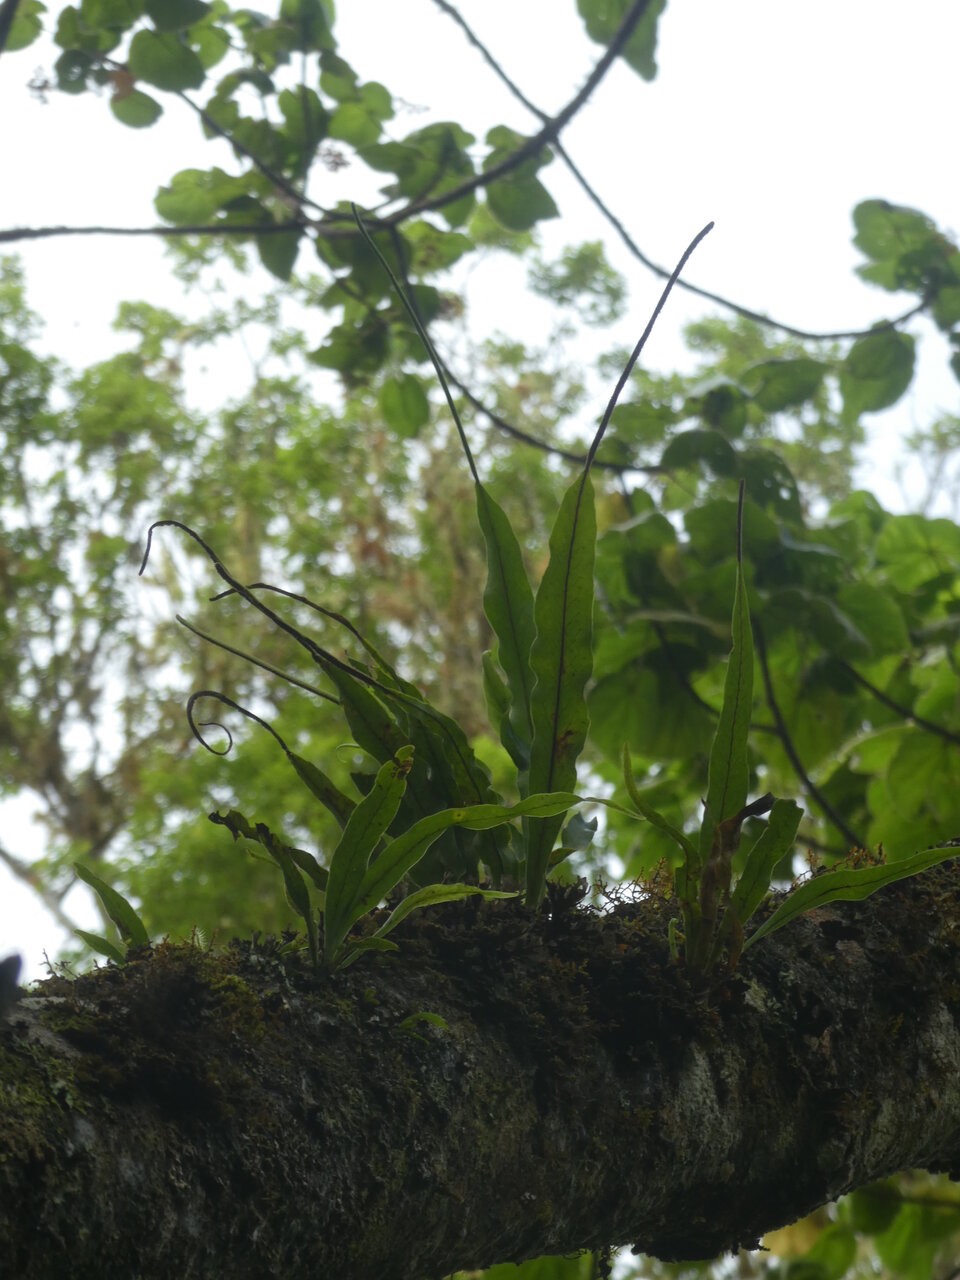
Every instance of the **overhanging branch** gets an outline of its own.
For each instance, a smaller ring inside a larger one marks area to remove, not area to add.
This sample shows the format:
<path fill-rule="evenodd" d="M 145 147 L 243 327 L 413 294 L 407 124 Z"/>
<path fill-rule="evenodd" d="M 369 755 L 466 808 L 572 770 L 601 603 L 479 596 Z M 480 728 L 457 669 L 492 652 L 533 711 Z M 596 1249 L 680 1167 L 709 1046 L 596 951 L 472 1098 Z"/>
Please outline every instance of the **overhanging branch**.
<path fill-rule="evenodd" d="M 796 922 L 748 953 L 741 972 L 696 990 L 669 960 L 664 935 L 669 905 L 642 901 L 600 918 L 554 899 L 551 912 L 534 916 L 510 902 L 494 909 L 438 908 L 398 928 L 399 956 L 364 960 L 341 976 L 316 978 L 272 947 L 237 946 L 224 956 L 166 946 L 70 983 L 53 979 L 17 1006 L 0 1038 L 7 1101 L 0 1253 L 21 1280 L 58 1274 L 100 1279 L 105 1256 L 116 1274 L 258 1277 L 334 1274 L 344 1280 L 395 1280 L 628 1241 L 663 1257 L 704 1257 L 745 1242 L 854 1187 L 910 1166 L 952 1170 L 960 1166 L 960 1033 L 957 1026 L 960 906 L 955 863 L 855 904 L 833 905 Z"/>

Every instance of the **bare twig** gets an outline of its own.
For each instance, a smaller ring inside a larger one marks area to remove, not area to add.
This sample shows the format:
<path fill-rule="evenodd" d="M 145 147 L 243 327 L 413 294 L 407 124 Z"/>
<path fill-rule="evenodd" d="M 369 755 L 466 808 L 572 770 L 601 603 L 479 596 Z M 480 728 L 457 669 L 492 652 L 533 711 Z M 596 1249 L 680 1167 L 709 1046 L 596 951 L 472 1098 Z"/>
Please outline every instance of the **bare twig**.
<path fill-rule="evenodd" d="M 681 278 L 676 282 L 678 287 L 761 325 L 774 328 L 799 339 L 821 341 L 855 339 L 877 332 L 896 328 L 926 309 L 927 298 L 894 319 L 883 321 L 864 329 L 818 332 L 804 330 L 743 306 L 729 299 Z M 640 249 L 623 224 L 609 208 L 573 161 L 558 138 L 554 140 L 554 148 L 580 187 L 617 234 L 630 253 L 646 268 L 663 279 L 668 279 L 672 272 L 653 261 Z M 459 26 L 468 40 L 504 85 L 522 105 L 542 122 L 547 122 L 550 118 L 526 96 L 461 15 L 448 0 L 434 0 L 435 4 Z"/>
<path fill-rule="evenodd" d="M 805 791 L 819 807 L 827 819 L 834 825 L 851 847 L 863 848 L 863 841 L 844 821 L 813 781 L 802 762 L 778 704 L 774 690 L 763 633 L 758 621 L 754 618 L 753 625 L 756 651 L 764 685 L 767 704 L 786 754 Z"/>
<path fill-rule="evenodd" d="M 863 688 L 884 706 L 902 716 L 904 720 L 913 724 L 922 729 L 955 745 L 960 745 L 960 735 L 949 730 L 919 715 L 910 707 L 895 700 L 859 673 L 856 669 L 843 659 L 838 659 L 839 665 Z"/>

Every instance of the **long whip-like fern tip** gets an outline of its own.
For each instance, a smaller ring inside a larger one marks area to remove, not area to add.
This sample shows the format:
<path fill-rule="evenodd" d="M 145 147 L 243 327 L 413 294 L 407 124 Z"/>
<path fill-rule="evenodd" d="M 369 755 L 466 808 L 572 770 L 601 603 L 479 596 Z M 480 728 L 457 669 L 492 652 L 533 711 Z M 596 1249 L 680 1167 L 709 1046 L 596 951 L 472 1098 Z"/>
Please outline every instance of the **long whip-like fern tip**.
<path fill-rule="evenodd" d="M 374 240 L 369 230 L 362 219 L 356 205 L 351 203 L 351 209 L 358 229 L 382 265 L 417 331 L 432 363 L 454 421 L 463 450 L 474 481 L 479 483 L 479 474 L 442 364 L 414 303 L 401 281 Z"/>
<path fill-rule="evenodd" d="M 688 245 L 671 274 L 641 336 L 633 350 L 620 375 L 589 449 L 585 464 L 585 473 L 589 471 L 611 418 L 614 409 L 625 386 L 670 294 L 694 251 L 714 227 L 712 220 L 702 228 Z"/>

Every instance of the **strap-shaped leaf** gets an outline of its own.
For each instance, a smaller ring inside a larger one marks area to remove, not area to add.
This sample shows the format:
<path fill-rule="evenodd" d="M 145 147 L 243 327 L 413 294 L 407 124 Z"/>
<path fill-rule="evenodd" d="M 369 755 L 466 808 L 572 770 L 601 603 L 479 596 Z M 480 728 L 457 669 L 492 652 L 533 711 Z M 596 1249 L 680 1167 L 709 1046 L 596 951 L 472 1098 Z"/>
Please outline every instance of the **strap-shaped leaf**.
<path fill-rule="evenodd" d="M 729 908 L 742 926 L 750 919 L 766 895 L 776 866 L 794 844 L 803 810 L 792 800 L 777 799 L 774 803 L 765 828 L 747 854 L 744 869 L 731 896 Z"/>
<path fill-rule="evenodd" d="M 747 595 L 743 572 L 741 546 L 744 491 L 741 482 L 737 520 L 737 569 L 732 624 L 732 648 L 727 667 L 722 707 L 710 755 L 707 796 L 699 843 L 699 860 L 701 868 L 712 849 L 716 825 L 740 812 L 745 804 L 749 786 L 748 741 L 753 698 L 754 650 Z"/>
<path fill-rule="evenodd" d="M 531 700 L 533 735 L 528 783 L 530 794 L 572 789 L 576 783 L 576 762 L 585 740 L 589 722 L 584 690 L 592 671 L 592 647 L 596 521 L 592 481 L 585 470 L 566 491 L 550 539 L 550 557 L 535 600 L 536 635 L 530 660 L 536 681 Z M 527 824 L 526 900 L 534 906 L 542 899 L 550 852 L 563 821 L 561 817 Z"/>
<path fill-rule="evenodd" d="M 624 744 L 622 755 L 622 762 L 625 785 L 629 796 L 637 812 L 630 816 L 640 816 L 672 839 L 684 855 L 685 863 L 696 856 L 696 850 L 690 839 L 679 829 L 672 824 L 655 809 L 644 801 L 635 780 L 628 746 Z M 603 803 L 622 812 L 630 814 L 630 809 L 603 800 Z"/>
<path fill-rule="evenodd" d="M 126 955 L 123 949 L 102 936 L 78 928 L 73 931 L 94 951 L 112 960 L 119 965 L 126 964 Z"/>
<path fill-rule="evenodd" d="M 521 817 L 551 818 L 560 814 L 559 820 L 574 805 L 580 803 L 580 798 L 572 793 L 553 793 L 530 796 L 512 806 L 485 804 L 447 810 L 429 816 L 390 842 L 369 868 L 357 899 L 351 924 L 376 906 L 424 855 L 436 839 L 453 825 L 475 830 L 489 830 Z"/>
<path fill-rule="evenodd" d="M 782 927 L 799 915 L 837 900 L 862 900 L 885 886 L 923 871 L 941 862 L 958 857 L 957 847 L 925 849 L 907 858 L 876 866 L 857 868 L 839 868 L 816 876 L 801 884 L 788 895 L 772 915 L 751 934 L 744 945 L 745 950 L 764 937 Z"/>
<path fill-rule="evenodd" d="M 484 610 L 498 641 L 497 660 L 505 675 L 509 692 L 508 719 L 516 739 L 528 752 L 532 738 L 530 705 L 534 679 L 530 664 L 530 656 L 535 637 L 534 598 L 527 576 L 518 539 L 505 513 L 478 481 L 476 488 L 478 518 L 486 544 L 487 560 L 487 580 L 484 596 Z"/>
<path fill-rule="evenodd" d="M 406 896 L 390 914 L 385 922 L 375 932 L 374 937 L 381 938 L 391 931 L 414 910 L 439 903 L 461 900 L 467 897 L 479 895 L 486 899 L 500 899 L 518 896 L 518 891 L 504 891 L 485 889 L 478 886 L 463 884 L 435 884 L 426 886 Z"/>
<path fill-rule="evenodd" d="M 74 870 L 80 879 L 93 888 L 109 918 L 118 929 L 123 940 L 130 946 L 144 945 L 149 943 L 149 935 L 139 916 L 131 904 L 118 892 L 83 864 L 78 862 L 74 866 Z"/>
<path fill-rule="evenodd" d="M 355 806 L 355 802 L 337 787 L 323 770 L 294 751 L 288 750 L 287 757 L 298 775 L 312 793 L 332 815 L 340 827 L 344 826 Z"/>
<path fill-rule="evenodd" d="M 347 823 L 332 857 L 327 884 L 324 914 L 324 950 L 328 962 L 335 956 L 353 920 L 357 918 L 354 912 L 371 854 L 395 816 L 406 787 L 406 778 L 413 763 L 412 748 L 402 748 L 393 759 L 382 766 L 370 791 L 357 805 Z"/>

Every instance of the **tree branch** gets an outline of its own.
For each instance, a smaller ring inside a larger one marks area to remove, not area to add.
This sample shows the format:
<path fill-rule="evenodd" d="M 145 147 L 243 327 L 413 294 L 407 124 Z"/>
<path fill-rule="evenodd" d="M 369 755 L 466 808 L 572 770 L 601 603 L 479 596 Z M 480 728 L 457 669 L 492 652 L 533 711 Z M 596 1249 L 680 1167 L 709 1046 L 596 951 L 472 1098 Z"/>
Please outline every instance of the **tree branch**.
<path fill-rule="evenodd" d="M 926 309 L 927 298 L 894 319 L 881 321 L 865 329 L 819 332 L 804 330 L 755 311 L 718 294 L 698 286 L 681 277 L 676 283 L 681 288 L 763 326 L 775 328 L 798 339 L 818 341 L 856 339 L 877 332 L 897 328 Z M 662 279 L 668 279 L 672 272 L 651 260 L 634 241 L 623 224 L 609 208 L 573 161 L 558 138 L 554 143 L 555 150 L 583 191 L 614 230 L 630 253 L 646 268 Z M 512 95 L 529 111 L 543 123 L 550 118 L 527 97 L 473 30 L 455 7 L 446 0 L 434 0 L 435 4 L 460 27 L 465 36 Z"/>
<path fill-rule="evenodd" d="M 379 230 L 400 224 L 416 214 L 445 207 L 478 189 L 507 175 L 556 139 L 587 101 L 627 42 L 649 5 L 650 0 L 634 0 L 616 35 L 594 67 L 583 86 L 556 116 L 547 120 L 539 132 L 499 163 L 456 186 L 434 196 L 413 201 L 390 214 L 377 218 L 368 215 L 366 220 L 370 230 Z M 163 235 L 203 234 L 261 234 L 310 226 L 320 238 L 353 238 L 359 234 L 349 214 L 331 214 L 319 221 L 295 220 L 291 222 L 241 227 L 214 225 L 170 228 L 53 227 L 28 229 L 20 228 L 0 230 L 0 242 L 80 234 Z M 228 134 L 218 129 L 219 134 L 234 145 Z"/>
<path fill-rule="evenodd" d="M 314 977 L 299 957 L 281 956 L 277 944 L 236 944 L 222 955 L 167 944 L 71 982 L 52 978 L 15 1008 L 0 1041 L 7 1079 L 29 1081 L 29 1105 L 7 1106 L 0 1249 L 11 1273 L 23 1280 L 59 1275 L 100 1280 L 105 1256 L 116 1274 L 266 1279 L 300 1273 L 352 1280 L 394 1280 L 625 1242 L 663 1258 L 707 1257 L 742 1244 L 857 1186 L 909 1167 L 960 1170 L 960 1033 L 953 1013 L 960 976 L 960 891 L 953 863 L 858 903 L 833 905 L 803 917 L 747 953 L 739 973 L 693 989 L 684 969 L 670 962 L 665 933 L 671 906 L 655 900 L 620 905 L 603 917 L 555 899 L 538 915 L 516 905 L 435 908 L 398 927 L 399 956 L 364 960 L 341 975 Z"/>

